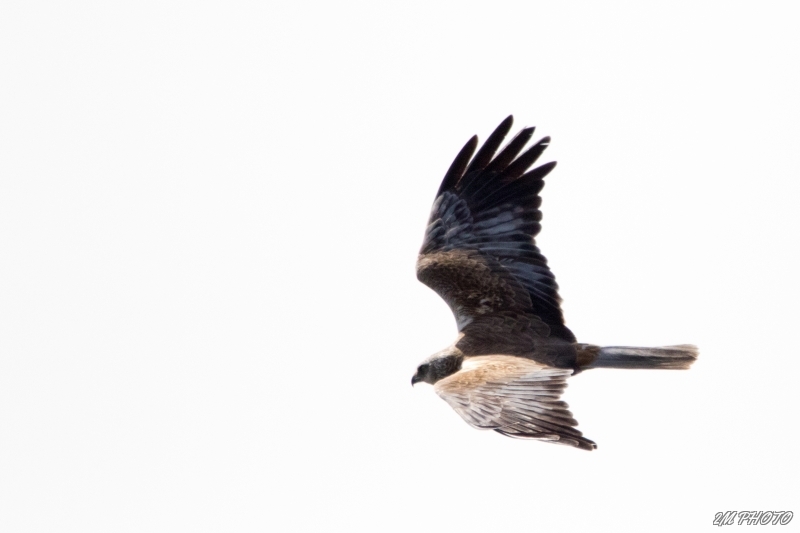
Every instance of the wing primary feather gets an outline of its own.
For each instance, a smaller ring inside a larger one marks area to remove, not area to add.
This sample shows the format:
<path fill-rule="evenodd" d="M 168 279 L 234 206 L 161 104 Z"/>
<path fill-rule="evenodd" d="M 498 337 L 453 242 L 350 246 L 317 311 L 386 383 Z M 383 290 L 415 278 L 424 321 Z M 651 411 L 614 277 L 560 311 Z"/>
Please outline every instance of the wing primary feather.
<path fill-rule="evenodd" d="M 501 205 L 507 200 L 512 201 L 516 204 L 520 201 L 519 195 L 531 195 L 538 194 L 544 186 L 544 177 L 551 172 L 556 165 L 556 162 L 551 162 L 540 166 L 524 174 L 507 186 L 499 188 L 482 198 L 476 206 L 476 211 L 483 211 Z"/>
<path fill-rule="evenodd" d="M 458 184 L 459 193 L 462 197 L 471 199 L 478 204 L 482 203 L 479 199 L 484 190 L 489 189 L 490 193 L 505 189 L 504 184 L 519 177 L 530 167 L 546 148 L 547 144 L 544 139 L 520 156 L 516 161 L 511 162 L 532 136 L 533 128 L 527 128 L 519 133 L 492 162 L 480 162 L 480 166 L 471 164 L 462 180 Z M 518 205 L 524 205 L 523 198 L 519 198 Z M 473 163 L 481 156 L 479 152 Z M 485 169 L 480 168 L 488 163 Z M 497 148 L 493 146 L 491 152 Z M 481 148 L 481 153 L 486 146 Z"/>
<path fill-rule="evenodd" d="M 535 128 L 531 127 L 521 130 L 495 158 L 489 163 L 484 172 L 502 172 L 516 157 L 528 142 L 532 136 Z"/>
<path fill-rule="evenodd" d="M 437 196 L 443 192 L 452 188 L 456 185 L 463 175 L 469 161 L 477 147 L 478 141 L 478 136 L 473 136 L 464 146 L 456 157 L 448 170 L 437 194 Z"/>
<path fill-rule="evenodd" d="M 498 428 L 494 431 L 509 437 L 525 439 L 536 439 L 545 440 L 556 443 L 568 445 L 590 451 L 597 449 L 597 445 L 592 441 L 583 437 L 577 438 L 565 438 L 558 435 L 537 433 L 532 434 L 515 430 L 510 430 L 506 428 Z"/>
<path fill-rule="evenodd" d="M 509 115 L 494 131 L 487 139 L 474 158 L 467 169 L 466 173 L 483 170 L 489 163 L 504 139 L 510 130 L 513 124 L 513 116 Z"/>
<path fill-rule="evenodd" d="M 488 172 L 474 171 L 465 175 L 464 179 L 459 184 L 459 194 L 464 198 L 472 199 L 481 197 L 479 195 L 488 187 L 494 184 L 494 181 L 497 175 L 497 172 Z"/>
<path fill-rule="evenodd" d="M 503 171 L 500 177 L 504 180 L 513 180 L 521 176 L 541 155 L 550 143 L 550 137 L 545 137 L 527 150 L 521 155 Z"/>

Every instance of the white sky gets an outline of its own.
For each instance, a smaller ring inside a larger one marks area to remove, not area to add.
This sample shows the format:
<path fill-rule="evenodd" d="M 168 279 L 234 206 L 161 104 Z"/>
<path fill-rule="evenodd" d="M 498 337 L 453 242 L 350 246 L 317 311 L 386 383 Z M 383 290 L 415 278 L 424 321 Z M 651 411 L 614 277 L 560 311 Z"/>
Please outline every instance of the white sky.
<path fill-rule="evenodd" d="M 731 510 L 799 511 L 797 445 L 800 156 L 800 35 L 793 3 L 691 2 L 648 3 L 468 2 L 383 4 L 346 2 L 7 2 L 0 9 L 0 530 L 9 532 L 398 531 L 708 531 L 716 512 Z M 584 343 L 640 345 L 696 343 L 702 356 L 689 372 L 592 370 L 572 379 L 565 397 L 596 452 L 507 438 L 468 427 L 428 386 L 409 386 L 416 364 L 453 341 L 456 326 L 444 302 L 415 279 L 414 266 L 433 195 L 454 155 L 473 133 L 485 136 L 509 113 L 554 141 L 542 161 L 559 160 L 545 187 L 540 244 L 562 287 L 567 324 Z"/>

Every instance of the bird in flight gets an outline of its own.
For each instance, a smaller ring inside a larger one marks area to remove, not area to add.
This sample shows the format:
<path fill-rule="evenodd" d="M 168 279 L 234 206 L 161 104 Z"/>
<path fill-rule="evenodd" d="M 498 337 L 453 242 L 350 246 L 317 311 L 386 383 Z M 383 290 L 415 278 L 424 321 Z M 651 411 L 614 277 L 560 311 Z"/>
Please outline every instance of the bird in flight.
<path fill-rule="evenodd" d="M 648 369 L 687 369 L 699 355 L 696 346 L 684 345 L 651 348 L 631 347 L 602 347 L 578 342 L 572 332 L 565 326 L 556 281 L 534 240 L 541 227 L 540 194 L 547 174 L 556 166 L 554 161 L 529 170 L 550 143 L 546 136 L 523 152 L 535 129 L 524 128 L 497 153 L 513 123 L 511 115 L 498 126 L 478 151 L 478 136 L 472 137 L 458 154 L 444 177 L 436 196 L 417 263 L 417 278 L 441 296 L 453 311 L 459 332 L 455 343 L 420 363 L 411 383 L 426 382 L 472 427 L 490 429 L 511 437 L 549 441 L 588 450 L 596 449 L 596 444 L 582 435 L 566 403 L 559 399 L 569 376 L 584 370 L 596 368 Z"/>

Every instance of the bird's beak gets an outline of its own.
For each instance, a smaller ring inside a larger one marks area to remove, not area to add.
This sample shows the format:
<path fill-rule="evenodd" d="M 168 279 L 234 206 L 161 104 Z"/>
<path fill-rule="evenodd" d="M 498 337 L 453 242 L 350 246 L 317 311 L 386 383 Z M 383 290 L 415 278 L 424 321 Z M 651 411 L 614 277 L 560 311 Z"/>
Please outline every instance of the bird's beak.
<path fill-rule="evenodd" d="M 421 377 L 420 379 L 416 373 L 412 378 L 411 383 L 413 387 L 417 382 L 418 382 L 422 381 Z"/>

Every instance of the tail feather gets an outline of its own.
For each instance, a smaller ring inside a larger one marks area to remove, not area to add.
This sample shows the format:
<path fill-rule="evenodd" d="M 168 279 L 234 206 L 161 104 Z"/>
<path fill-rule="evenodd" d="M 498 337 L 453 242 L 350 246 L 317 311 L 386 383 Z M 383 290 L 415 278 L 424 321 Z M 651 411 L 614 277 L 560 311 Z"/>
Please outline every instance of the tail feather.
<path fill-rule="evenodd" d="M 688 369 L 698 356 L 698 350 L 696 346 L 687 344 L 671 346 L 646 348 L 642 347 L 622 347 L 618 346 L 600 347 L 595 358 L 586 365 L 582 365 L 582 369 L 599 368 L 644 369 Z"/>

